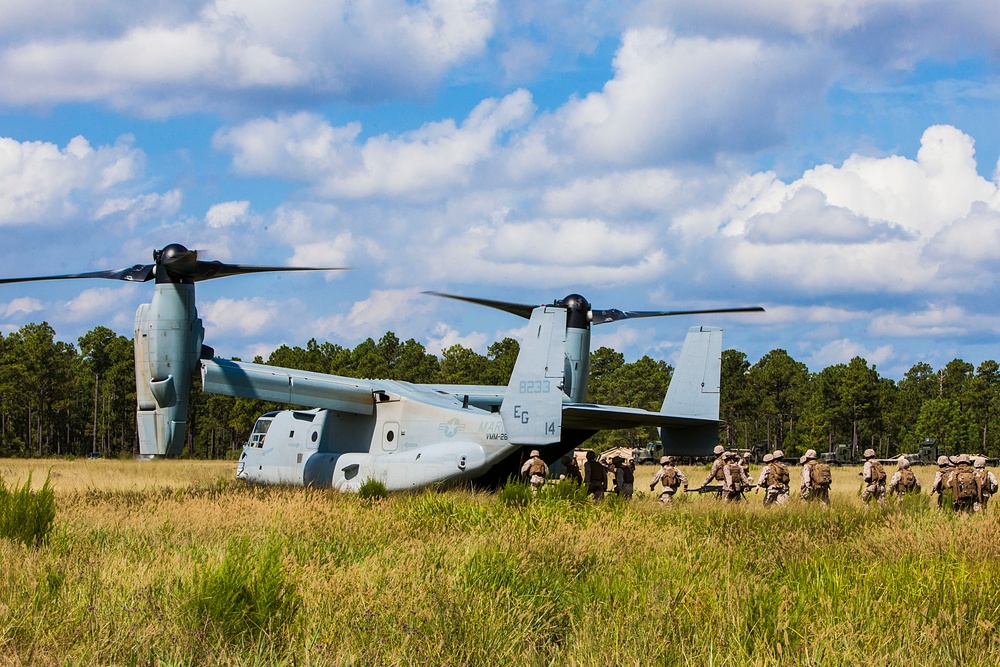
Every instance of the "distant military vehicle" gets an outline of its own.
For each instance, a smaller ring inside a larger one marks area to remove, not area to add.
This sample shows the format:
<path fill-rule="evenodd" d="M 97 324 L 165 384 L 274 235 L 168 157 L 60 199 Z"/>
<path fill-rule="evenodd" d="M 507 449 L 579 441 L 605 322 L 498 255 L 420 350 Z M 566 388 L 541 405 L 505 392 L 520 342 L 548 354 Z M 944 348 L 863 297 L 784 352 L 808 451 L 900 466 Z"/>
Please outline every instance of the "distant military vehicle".
<path fill-rule="evenodd" d="M 851 454 L 851 446 L 848 444 L 838 444 L 832 446 L 830 451 L 821 453 L 820 460 L 831 465 L 848 465 L 856 463 Z"/>
<path fill-rule="evenodd" d="M 637 465 L 658 465 L 662 452 L 662 444 L 658 442 L 650 442 L 643 448 L 637 448 L 632 451 L 632 461 Z"/>

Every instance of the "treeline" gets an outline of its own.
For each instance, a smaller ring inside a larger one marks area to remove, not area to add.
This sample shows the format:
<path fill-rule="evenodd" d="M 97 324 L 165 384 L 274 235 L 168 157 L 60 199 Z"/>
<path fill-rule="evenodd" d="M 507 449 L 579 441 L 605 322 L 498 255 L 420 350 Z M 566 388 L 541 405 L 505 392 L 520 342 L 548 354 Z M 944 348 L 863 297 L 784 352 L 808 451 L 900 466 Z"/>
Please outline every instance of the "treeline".
<path fill-rule="evenodd" d="M 796 454 L 810 448 L 825 451 L 833 444 L 847 443 L 856 449 L 872 447 L 885 456 L 913 450 L 928 436 L 948 449 L 1000 456 L 1000 365 L 990 359 L 977 367 L 957 359 L 937 370 L 924 363 L 915 364 L 899 382 L 883 377 L 861 357 L 813 373 L 783 350 L 773 350 L 753 365 L 741 351 L 725 350 L 722 358 L 721 440 L 732 447 L 765 446 Z M 27 325 L 0 339 L 0 456 L 82 455 L 95 450 L 106 456 L 129 456 L 138 451 L 135 421 L 135 384 L 132 340 L 99 326 L 79 339 L 77 346 L 55 340 L 55 331 L 44 323 Z M 305 347 L 280 347 L 259 363 L 359 378 L 380 378 L 422 383 L 506 385 L 520 347 L 510 337 L 490 345 L 485 356 L 457 344 L 444 350 L 438 358 L 413 339 L 402 342 L 390 331 L 377 341 L 370 338 L 352 348 L 310 340 Z M 213 458 L 231 456 L 240 449 L 258 415 L 286 406 L 201 393 L 197 379 L 192 392 L 186 457 Z M 646 357 L 626 364 L 623 355 L 607 347 L 592 352 L 589 401 L 658 411 L 672 374 L 671 365 Z M 599 433 L 589 443 L 597 449 L 620 445 L 637 447 L 657 438 L 653 428 Z"/>

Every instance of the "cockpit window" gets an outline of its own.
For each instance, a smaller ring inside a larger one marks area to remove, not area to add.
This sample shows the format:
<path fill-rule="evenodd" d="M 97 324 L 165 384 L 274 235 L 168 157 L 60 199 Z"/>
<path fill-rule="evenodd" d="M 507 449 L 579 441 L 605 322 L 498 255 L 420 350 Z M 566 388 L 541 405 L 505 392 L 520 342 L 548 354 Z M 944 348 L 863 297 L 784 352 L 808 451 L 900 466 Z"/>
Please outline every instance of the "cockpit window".
<path fill-rule="evenodd" d="M 262 448 L 264 444 L 265 438 L 272 421 L 272 418 L 259 418 L 255 424 L 251 435 L 248 444 L 251 447 Z"/>

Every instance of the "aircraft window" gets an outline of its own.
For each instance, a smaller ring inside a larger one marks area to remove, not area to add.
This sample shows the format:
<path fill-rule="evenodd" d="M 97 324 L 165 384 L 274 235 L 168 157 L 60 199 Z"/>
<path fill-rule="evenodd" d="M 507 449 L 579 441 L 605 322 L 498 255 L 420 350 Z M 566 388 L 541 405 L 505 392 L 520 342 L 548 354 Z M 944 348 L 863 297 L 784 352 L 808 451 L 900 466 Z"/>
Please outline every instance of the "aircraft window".
<path fill-rule="evenodd" d="M 293 438 L 295 433 L 293 429 L 292 431 L 289 432 L 289 438 Z"/>
<path fill-rule="evenodd" d="M 248 445 L 257 448 L 262 448 L 265 440 L 265 436 L 273 420 L 261 418 L 255 423 Z"/>
<path fill-rule="evenodd" d="M 391 430 L 386 433 L 386 440 L 391 443 L 394 439 L 394 431 Z"/>
<path fill-rule="evenodd" d="M 311 440 L 312 442 L 316 442 L 318 439 L 318 432 L 316 432 L 314 431 L 311 435 Z"/>

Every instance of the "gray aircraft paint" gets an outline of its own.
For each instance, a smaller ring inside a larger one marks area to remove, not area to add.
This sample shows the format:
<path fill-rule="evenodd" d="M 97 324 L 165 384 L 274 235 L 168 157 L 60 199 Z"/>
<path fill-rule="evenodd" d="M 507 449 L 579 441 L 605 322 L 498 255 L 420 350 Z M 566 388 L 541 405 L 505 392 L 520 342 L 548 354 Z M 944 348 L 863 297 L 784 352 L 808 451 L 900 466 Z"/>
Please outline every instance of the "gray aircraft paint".
<path fill-rule="evenodd" d="M 138 436 L 141 456 L 177 456 L 182 452 L 186 436 L 188 404 L 192 374 L 196 371 L 205 331 L 195 309 L 194 284 L 155 284 L 152 303 L 140 305 L 136 313 L 134 333 Z"/>

